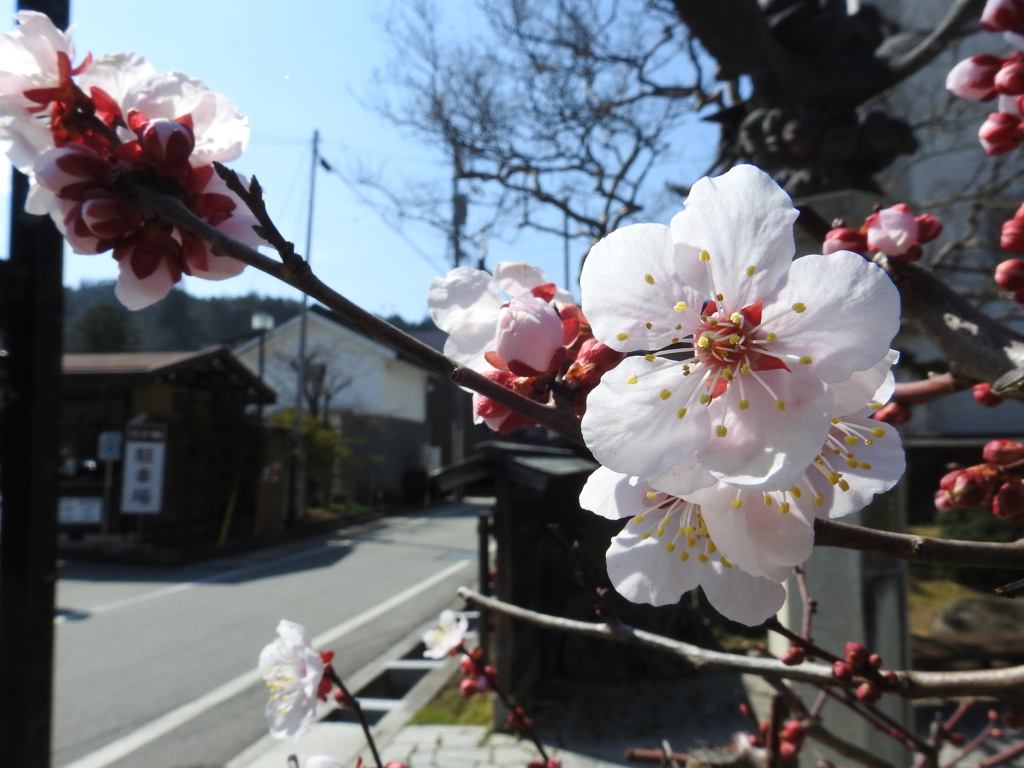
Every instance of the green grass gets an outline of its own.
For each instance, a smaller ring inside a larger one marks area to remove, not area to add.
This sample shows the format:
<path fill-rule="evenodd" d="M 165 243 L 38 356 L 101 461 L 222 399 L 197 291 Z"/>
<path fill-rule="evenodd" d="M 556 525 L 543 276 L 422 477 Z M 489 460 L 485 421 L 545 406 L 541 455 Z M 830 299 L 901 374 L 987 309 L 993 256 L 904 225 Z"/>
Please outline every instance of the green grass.
<path fill-rule="evenodd" d="M 481 725 L 490 726 L 493 722 L 493 705 L 489 694 L 477 694 L 467 699 L 461 696 L 459 689 L 462 678 L 457 672 L 446 684 L 433 700 L 423 707 L 411 720 L 409 724 L 420 725 Z"/>

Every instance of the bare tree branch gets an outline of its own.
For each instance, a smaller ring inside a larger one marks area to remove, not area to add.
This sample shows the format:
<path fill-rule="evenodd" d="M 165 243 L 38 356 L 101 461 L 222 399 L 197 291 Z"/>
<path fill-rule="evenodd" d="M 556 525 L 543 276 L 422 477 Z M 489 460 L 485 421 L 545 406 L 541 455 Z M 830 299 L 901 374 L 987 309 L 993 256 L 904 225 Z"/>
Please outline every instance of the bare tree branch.
<path fill-rule="evenodd" d="M 830 666 L 807 662 L 790 667 L 775 659 L 767 659 L 714 651 L 621 624 L 613 625 L 580 621 L 544 614 L 488 597 L 465 587 L 459 587 L 458 594 L 461 598 L 487 609 L 545 628 L 660 650 L 686 660 L 698 671 L 727 671 L 760 675 L 769 678 L 784 679 L 833 686 L 837 685 Z M 1024 702 L 1024 665 L 999 669 L 951 672 L 896 671 L 898 682 L 892 692 L 903 697 L 913 699 L 937 696 L 988 695 L 1014 702 Z"/>

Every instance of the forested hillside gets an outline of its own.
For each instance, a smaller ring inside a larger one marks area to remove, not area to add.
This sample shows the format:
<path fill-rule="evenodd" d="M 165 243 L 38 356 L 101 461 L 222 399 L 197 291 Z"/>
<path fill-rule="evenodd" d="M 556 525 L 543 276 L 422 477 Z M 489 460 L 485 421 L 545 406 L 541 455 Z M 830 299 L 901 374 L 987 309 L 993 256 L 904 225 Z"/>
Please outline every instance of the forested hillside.
<path fill-rule="evenodd" d="M 196 298 L 179 289 L 173 290 L 167 298 L 148 308 L 133 312 L 123 308 L 114 295 L 114 281 L 103 281 L 65 289 L 65 352 L 179 351 L 200 349 L 215 345 L 232 345 L 252 335 L 251 318 L 255 312 L 270 313 L 277 326 L 299 312 L 300 305 L 297 301 L 251 294 L 238 297 Z M 406 330 L 433 326 L 429 319 L 411 324 L 393 316 L 389 321 Z"/>

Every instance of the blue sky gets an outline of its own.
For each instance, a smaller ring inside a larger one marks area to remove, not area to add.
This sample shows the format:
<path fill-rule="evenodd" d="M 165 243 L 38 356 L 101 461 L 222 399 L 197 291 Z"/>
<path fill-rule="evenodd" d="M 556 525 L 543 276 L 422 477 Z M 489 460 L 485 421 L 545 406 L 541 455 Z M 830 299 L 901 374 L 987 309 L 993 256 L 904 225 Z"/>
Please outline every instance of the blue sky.
<path fill-rule="evenodd" d="M 319 129 L 323 158 L 351 179 L 359 165 L 377 169 L 397 187 L 414 179 L 445 179 L 451 176 L 441 153 L 398 131 L 363 104 L 374 97 L 373 75 L 395 57 L 384 27 L 388 4 L 363 0 L 245 0 L 177 0 L 173 3 L 129 3 L 122 0 L 72 0 L 71 7 L 78 61 L 88 52 L 99 55 L 131 50 L 145 55 L 159 71 L 179 70 L 230 96 L 248 117 L 252 132 L 248 150 L 231 166 L 243 173 L 257 175 L 265 189 L 269 210 L 282 232 L 304 253 L 312 134 Z M 424 227 L 405 227 L 404 238 L 392 231 L 339 177 L 321 172 L 317 176 L 311 265 L 324 281 L 370 311 L 419 319 L 425 315 L 425 298 L 431 279 L 447 270 L 446 242 L 439 234 Z M 551 279 L 563 282 L 563 243 L 559 237 L 523 233 L 511 243 L 488 242 L 488 267 L 501 260 L 527 261 L 543 267 Z M 185 277 L 184 288 L 196 296 L 237 295 L 251 292 L 296 298 L 292 289 L 250 268 L 237 278 L 216 283 Z M 714 131 L 705 127 L 665 172 L 691 183 L 706 166 L 713 151 Z M 68 253 L 64 263 L 66 284 L 116 278 L 117 268 L 109 254 L 82 256 Z M 462 35 L 473 34 L 472 0 L 448 0 L 441 4 L 448 31 Z M 571 275 L 576 276 L 584 245 L 580 241 L 571 246 Z M 652 214 L 666 224 L 672 210 Z M 6 194 L 9 173 L 4 173 L 0 194 Z M 3 199 L 4 220 L 10 204 Z"/>

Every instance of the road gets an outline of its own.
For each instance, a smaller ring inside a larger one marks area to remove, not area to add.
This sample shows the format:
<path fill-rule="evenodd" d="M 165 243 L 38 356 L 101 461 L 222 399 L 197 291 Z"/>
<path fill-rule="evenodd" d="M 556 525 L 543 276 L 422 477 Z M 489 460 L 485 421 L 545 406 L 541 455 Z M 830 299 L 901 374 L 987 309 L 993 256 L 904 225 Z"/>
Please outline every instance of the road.
<path fill-rule="evenodd" d="M 475 583 L 476 516 L 488 507 L 466 503 L 449 505 L 424 515 L 390 517 L 337 532 L 232 557 L 171 569 L 69 562 L 60 569 L 53 764 L 58 768 L 177 768 L 221 765 L 265 734 L 263 682 L 254 676 L 259 650 L 274 638 L 276 623 L 283 617 L 303 624 L 337 653 L 334 665 L 344 679 L 452 602 L 458 585 Z"/>

